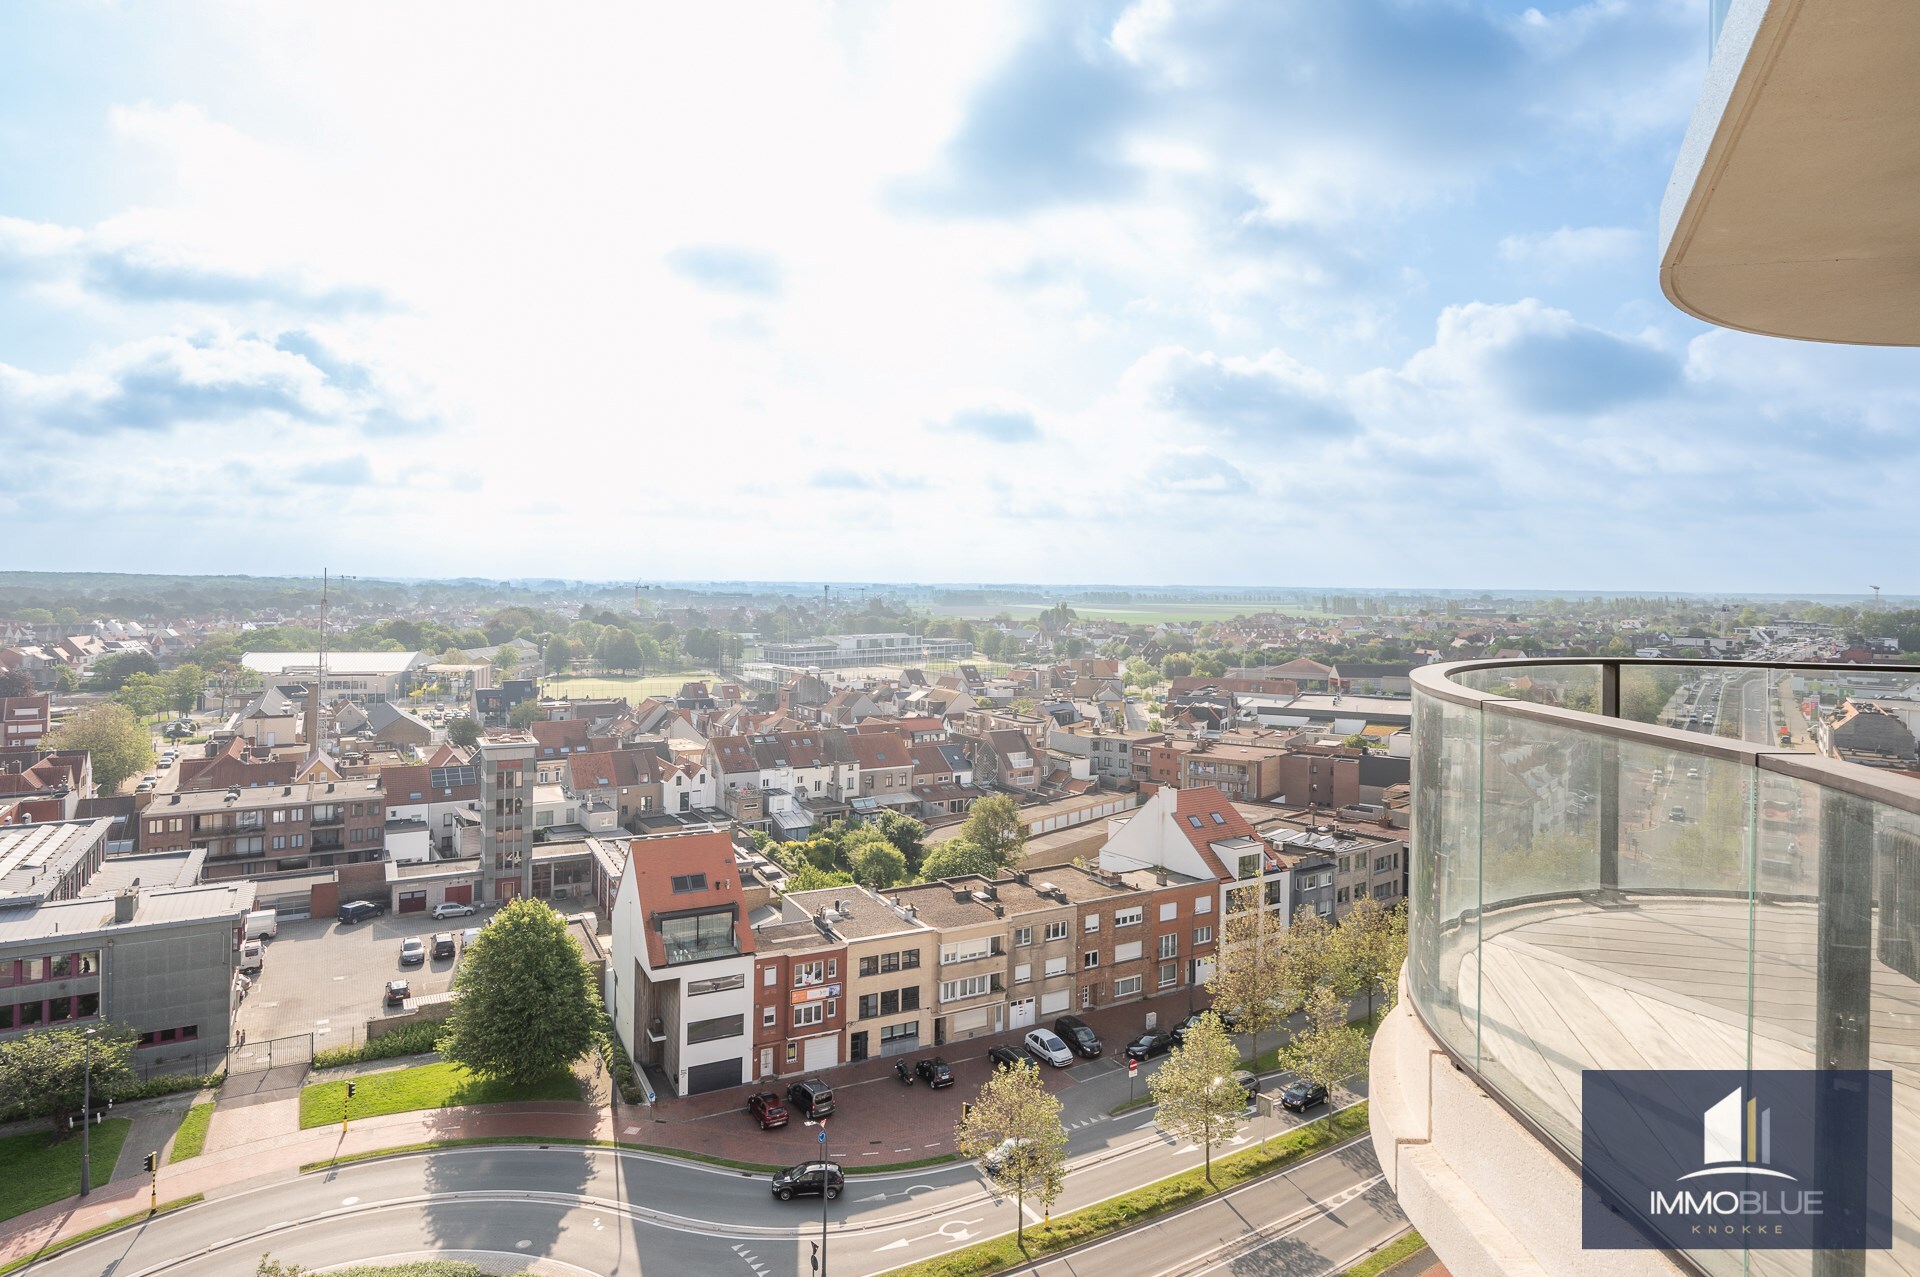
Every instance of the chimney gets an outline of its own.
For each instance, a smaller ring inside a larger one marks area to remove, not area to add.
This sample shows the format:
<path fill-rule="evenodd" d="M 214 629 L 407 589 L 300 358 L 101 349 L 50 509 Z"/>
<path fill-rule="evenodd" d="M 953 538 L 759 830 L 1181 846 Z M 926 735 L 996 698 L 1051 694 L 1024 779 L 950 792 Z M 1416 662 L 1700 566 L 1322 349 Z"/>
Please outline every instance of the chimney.
<path fill-rule="evenodd" d="M 1155 871 L 1156 881 L 1157 885 L 1164 887 L 1168 884 L 1168 872 L 1164 866 L 1156 866 Z"/>
<path fill-rule="evenodd" d="M 114 924 L 123 924 L 131 922 L 135 916 L 138 904 L 138 895 L 137 890 L 130 888 L 117 894 L 114 899 Z"/>
<path fill-rule="evenodd" d="M 956 903 L 965 903 L 969 901 L 971 897 L 971 893 L 964 887 L 955 887 L 953 890 L 953 896 Z"/>

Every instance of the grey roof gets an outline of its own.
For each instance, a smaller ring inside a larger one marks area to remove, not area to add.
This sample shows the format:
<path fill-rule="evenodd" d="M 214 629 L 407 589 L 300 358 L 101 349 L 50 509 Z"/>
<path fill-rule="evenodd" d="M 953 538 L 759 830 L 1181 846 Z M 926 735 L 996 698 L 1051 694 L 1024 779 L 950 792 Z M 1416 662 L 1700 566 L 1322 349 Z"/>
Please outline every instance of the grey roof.
<path fill-rule="evenodd" d="M 108 857 L 87 883 L 84 891 L 91 896 L 109 896 L 137 885 L 147 888 L 167 888 L 186 887 L 199 884 L 206 853 L 201 848 L 188 850 Z"/>
<path fill-rule="evenodd" d="M 894 933 L 929 930 L 926 923 L 908 920 L 888 904 L 876 898 L 858 886 L 846 885 L 786 895 L 786 916 L 791 920 L 803 920 L 808 915 L 817 915 L 822 908 L 829 909 L 828 923 L 839 937 L 849 940 L 871 938 Z"/>
<path fill-rule="evenodd" d="M 329 675 L 357 675 L 376 676 L 397 675 L 427 662 L 426 654 L 418 652 L 347 652 L 331 651 L 326 654 L 326 668 Z M 241 662 L 248 669 L 277 676 L 290 671 L 311 672 L 318 668 L 320 658 L 317 652 L 249 652 L 242 655 Z"/>
<path fill-rule="evenodd" d="M 424 722 L 391 702 L 376 702 L 367 706 L 363 712 L 370 727 L 377 732 L 400 720 L 404 719 L 424 731 L 430 730 Z"/>
<path fill-rule="evenodd" d="M 257 885 L 251 880 L 174 889 L 140 891 L 134 917 L 129 923 L 114 923 L 115 900 L 104 896 L 84 897 L 13 909 L 0 908 L 0 945 L 28 941 L 41 941 L 54 935 L 78 939 L 95 935 L 237 917 L 254 906 Z"/>
<path fill-rule="evenodd" d="M 10 897 L 32 897 L 46 893 L 74 868 L 75 864 L 109 836 L 113 819 L 102 817 L 92 820 L 60 821 L 0 827 L 0 901 Z"/>

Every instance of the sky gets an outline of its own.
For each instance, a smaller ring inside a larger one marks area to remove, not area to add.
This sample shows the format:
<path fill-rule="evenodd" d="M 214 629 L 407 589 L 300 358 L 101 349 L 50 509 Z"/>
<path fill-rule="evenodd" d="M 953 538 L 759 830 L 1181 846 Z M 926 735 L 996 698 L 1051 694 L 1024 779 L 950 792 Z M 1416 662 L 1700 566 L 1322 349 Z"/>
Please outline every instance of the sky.
<path fill-rule="evenodd" d="M 1792 343 L 1711 329 L 1672 308 L 1657 286 L 1657 210 L 1705 70 L 1705 0 L 1605 0 L 1539 7 L 1458 0 L 754 5 L 26 3 L 0 7 L 0 563 L 17 569 L 645 579 L 1003 580 L 1390 587 L 1911 592 L 1916 540 L 1905 483 L 1915 452 L 1915 354 Z"/>

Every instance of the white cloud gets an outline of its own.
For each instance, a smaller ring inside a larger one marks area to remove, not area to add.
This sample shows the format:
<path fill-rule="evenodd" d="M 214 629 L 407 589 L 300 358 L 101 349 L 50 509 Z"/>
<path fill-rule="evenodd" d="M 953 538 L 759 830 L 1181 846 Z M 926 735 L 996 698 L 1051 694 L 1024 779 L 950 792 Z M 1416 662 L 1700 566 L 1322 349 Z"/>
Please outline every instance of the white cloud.
<path fill-rule="evenodd" d="M 1638 230 L 1626 227 L 1563 227 L 1550 232 L 1507 235 L 1500 240 L 1498 250 L 1501 258 L 1522 268 L 1530 277 L 1543 280 L 1558 280 L 1572 272 L 1627 264 L 1649 252 L 1645 238 Z"/>

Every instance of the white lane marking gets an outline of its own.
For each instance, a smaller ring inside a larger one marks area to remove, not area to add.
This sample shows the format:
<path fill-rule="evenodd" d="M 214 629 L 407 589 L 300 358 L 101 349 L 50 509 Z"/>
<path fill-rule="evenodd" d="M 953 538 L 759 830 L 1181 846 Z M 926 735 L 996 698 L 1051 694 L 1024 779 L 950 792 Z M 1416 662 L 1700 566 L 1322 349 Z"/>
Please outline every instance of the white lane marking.
<path fill-rule="evenodd" d="M 358 1203 L 361 1199 L 357 1196 L 349 1196 L 342 1199 L 341 1205 L 350 1207 Z"/>
<path fill-rule="evenodd" d="M 951 1220 L 929 1233 L 909 1238 L 901 1238 L 876 1248 L 877 1253 L 903 1248 L 913 1243 L 941 1239 L 951 1243 L 965 1242 L 974 1236 L 968 1226 L 984 1222 L 978 1219 L 968 1220 Z"/>

